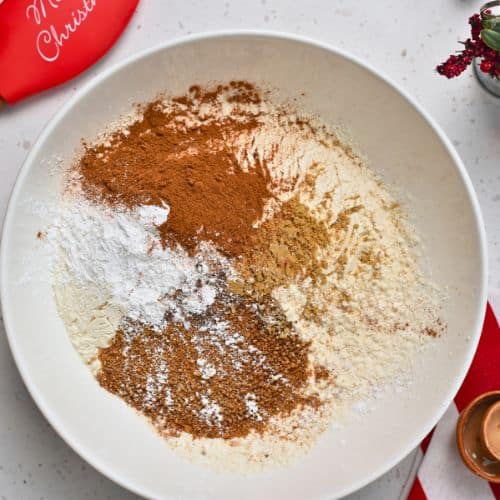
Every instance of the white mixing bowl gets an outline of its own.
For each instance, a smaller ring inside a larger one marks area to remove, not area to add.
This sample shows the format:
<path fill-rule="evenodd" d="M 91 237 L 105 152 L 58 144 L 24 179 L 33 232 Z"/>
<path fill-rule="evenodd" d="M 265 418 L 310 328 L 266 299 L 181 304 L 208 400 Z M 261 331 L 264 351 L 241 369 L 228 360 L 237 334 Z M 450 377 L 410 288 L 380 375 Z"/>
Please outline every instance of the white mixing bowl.
<path fill-rule="evenodd" d="M 412 99 L 372 68 L 341 51 L 300 37 L 256 32 L 235 32 L 196 36 L 157 47 L 132 58 L 103 73 L 78 92 L 50 122 L 29 154 L 12 194 L 3 232 L 1 264 L 1 293 L 4 319 L 13 355 L 29 391 L 47 419 L 72 448 L 105 475 L 141 495 L 154 498 L 273 499 L 329 499 L 352 492 L 388 470 L 413 449 L 440 418 L 462 382 L 478 343 L 486 298 L 486 262 L 485 237 L 479 207 L 469 178 L 452 145 L 432 119 Z M 408 209 L 425 245 L 429 268 L 435 281 L 449 292 L 444 316 L 449 326 L 448 333 L 417 360 L 413 385 L 403 393 L 389 392 L 370 412 L 326 433 L 308 456 L 289 468 L 249 477 L 221 475 L 188 463 L 177 457 L 151 427 L 122 401 L 100 388 L 73 348 L 58 315 L 50 285 L 47 264 L 35 233 L 51 222 L 47 214 L 33 214 L 33 202 L 51 203 L 58 200 L 59 178 L 49 172 L 55 157 L 69 162 L 83 137 L 92 137 L 107 123 L 130 110 L 132 103 L 151 99 L 160 91 L 183 93 L 191 84 L 242 79 L 277 88 L 284 97 L 297 98 L 300 106 L 329 122 L 346 127 L 384 180 L 409 196 Z M 30 280 L 25 278 L 30 269 L 37 269 Z"/>

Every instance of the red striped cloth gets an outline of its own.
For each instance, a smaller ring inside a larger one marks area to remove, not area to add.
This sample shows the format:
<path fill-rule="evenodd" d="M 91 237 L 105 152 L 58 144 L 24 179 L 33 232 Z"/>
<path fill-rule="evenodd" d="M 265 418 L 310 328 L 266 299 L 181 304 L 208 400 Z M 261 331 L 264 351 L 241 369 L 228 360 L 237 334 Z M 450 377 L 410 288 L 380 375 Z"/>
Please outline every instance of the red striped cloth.
<path fill-rule="evenodd" d="M 455 427 L 459 413 L 474 398 L 484 392 L 500 389 L 500 295 L 491 295 L 486 314 L 481 337 L 476 354 L 466 377 L 452 404 L 438 424 L 422 442 L 420 447 L 421 463 L 413 485 L 407 500 L 500 500 L 500 484 L 489 483 L 470 472 L 462 462 L 456 448 L 455 439 Z"/>

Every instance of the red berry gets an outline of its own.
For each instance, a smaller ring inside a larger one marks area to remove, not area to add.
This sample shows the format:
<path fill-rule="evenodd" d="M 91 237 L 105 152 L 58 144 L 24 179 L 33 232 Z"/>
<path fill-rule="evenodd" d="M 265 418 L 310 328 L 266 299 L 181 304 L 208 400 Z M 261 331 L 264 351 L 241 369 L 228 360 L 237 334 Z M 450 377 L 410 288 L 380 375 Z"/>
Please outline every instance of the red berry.
<path fill-rule="evenodd" d="M 452 55 L 443 63 L 436 68 L 439 74 L 451 78 L 458 76 L 470 65 L 474 58 L 482 58 L 480 68 L 483 72 L 495 75 L 500 73 L 500 53 L 490 48 L 484 43 L 480 37 L 480 33 L 482 28 L 482 19 L 479 14 L 475 14 L 469 18 L 469 24 L 471 27 L 471 37 L 463 42 L 464 48 L 458 55 Z"/>
<path fill-rule="evenodd" d="M 488 73 L 494 68 L 494 64 L 492 61 L 488 60 L 483 60 L 480 65 L 481 72 Z"/>
<path fill-rule="evenodd" d="M 469 18 L 469 23 L 471 27 L 471 35 L 473 40 L 478 40 L 482 26 L 482 22 L 481 18 L 479 14 L 475 14 Z"/>

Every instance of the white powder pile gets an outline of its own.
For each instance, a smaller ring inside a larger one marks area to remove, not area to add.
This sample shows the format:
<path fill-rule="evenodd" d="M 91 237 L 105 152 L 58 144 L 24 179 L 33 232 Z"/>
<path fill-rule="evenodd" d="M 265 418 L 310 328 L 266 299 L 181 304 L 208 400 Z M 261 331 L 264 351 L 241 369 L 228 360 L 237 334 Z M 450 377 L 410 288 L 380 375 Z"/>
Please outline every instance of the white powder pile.
<path fill-rule="evenodd" d="M 93 361 L 99 347 L 106 345 L 114 333 L 122 316 L 126 316 L 129 322 L 136 322 L 160 332 L 165 326 L 167 319 L 182 322 L 188 327 L 187 316 L 202 313 L 215 301 L 219 276 L 211 269 L 229 269 L 228 262 L 207 243 L 200 244 L 200 251 L 192 258 L 181 248 L 163 248 L 156 227 L 165 222 L 169 212 L 168 207 L 142 206 L 133 212 L 113 210 L 81 200 L 76 204 L 68 204 L 61 212 L 59 219 L 47 232 L 46 240 L 53 245 L 58 253 L 58 257 L 54 279 L 57 303 L 64 321 L 75 328 L 70 327 L 73 342 L 86 361 Z M 81 322 L 88 320 L 82 336 Z M 93 340 L 99 342 L 94 346 L 90 345 Z M 105 342 L 98 341 L 104 336 Z"/>

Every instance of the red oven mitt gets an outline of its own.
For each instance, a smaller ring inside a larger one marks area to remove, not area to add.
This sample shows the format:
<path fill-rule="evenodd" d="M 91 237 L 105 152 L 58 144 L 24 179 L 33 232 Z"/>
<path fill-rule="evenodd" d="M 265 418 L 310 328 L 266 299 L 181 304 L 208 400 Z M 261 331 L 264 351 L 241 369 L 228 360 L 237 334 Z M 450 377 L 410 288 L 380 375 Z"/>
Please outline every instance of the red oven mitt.
<path fill-rule="evenodd" d="M 9 103 L 14 103 L 25 97 L 64 82 L 80 73 L 100 58 L 116 41 L 128 23 L 135 10 L 138 0 L 0 0 L 0 96 Z"/>

